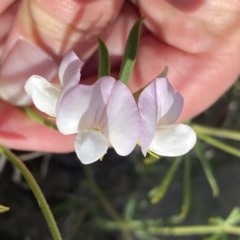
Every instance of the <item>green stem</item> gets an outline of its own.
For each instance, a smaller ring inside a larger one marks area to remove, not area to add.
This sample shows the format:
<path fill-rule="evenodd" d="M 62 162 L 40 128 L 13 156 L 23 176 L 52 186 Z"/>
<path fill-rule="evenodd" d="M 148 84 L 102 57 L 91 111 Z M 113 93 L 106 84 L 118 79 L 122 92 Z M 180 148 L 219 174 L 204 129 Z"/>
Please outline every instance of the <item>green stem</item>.
<path fill-rule="evenodd" d="M 216 128 L 202 126 L 197 124 L 195 124 L 191 125 L 194 130 L 195 130 L 197 134 L 204 134 L 222 138 L 226 138 L 240 141 L 240 132 L 234 131 L 236 130 L 231 130 Z"/>
<path fill-rule="evenodd" d="M 149 227 L 147 230 L 148 233 L 154 234 L 166 236 L 179 236 L 198 235 L 205 235 L 215 233 L 219 231 L 222 231 L 223 227 L 219 226 L 212 226 L 198 225 L 196 226 L 192 226 L 174 227 Z"/>
<path fill-rule="evenodd" d="M 130 230 L 135 231 L 139 231 L 139 227 L 147 233 L 155 235 L 166 236 L 180 236 L 201 235 L 205 235 L 218 233 L 223 232 L 227 234 L 231 234 L 240 236 L 240 227 L 234 226 L 221 225 L 217 226 L 199 225 L 191 226 L 169 227 L 146 226 L 146 224 L 144 228 L 144 220 L 142 224 L 134 224 L 134 221 L 129 221 L 128 225 L 127 226 Z M 115 222 L 106 220 L 101 218 L 100 223 L 101 228 L 110 230 L 114 230 L 121 229 L 121 225 Z"/>
<path fill-rule="evenodd" d="M 222 231 L 228 234 L 238 235 L 239 237 L 240 233 L 240 229 L 239 227 L 231 226 L 208 226 L 200 225 L 198 226 L 194 226 L 174 227 L 159 227 L 161 228 L 153 227 L 149 227 L 147 231 L 150 233 L 154 234 L 158 234 L 168 236 L 178 236 L 197 235 L 202 235 L 213 234 L 218 232 L 222 232 Z"/>
<path fill-rule="evenodd" d="M 230 234 L 237 235 L 239 235 L 240 237 L 240 228 L 235 226 L 227 226 L 223 228 L 225 229 L 225 231 Z"/>
<path fill-rule="evenodd" d="M 28 116 L 32 119 L 51 128 L 55 129 L 53 130 L 58 130 L 56 124 L 53 122 L 47 119 L 46 119 L 33 110 L 28 107 L 21 107 L 21 110 Z"/>
<path fill-rule="evenodd" d="M 175 158 L 164 176 L 162 181 L 160 185 L 155 187 L 149 191 L 148 196 L 150 197 L 152 205 L 153 204 L 155 204 L 161 201 L 161 200 L 165 195 L 172 181 L 176 171 L 178 167 L 182 160 L 182 156 L 178 156 L 180 157 Z"/>
<path fill-rule="evenodd" d="M 187 215 L 190 209 L 191 201 L 191 161 L 190 156 L 188 153 L 185 157 L 184 161 L 185 165 L 184 176 L 184 184 L 183 195 L 183 199 L 180 216 L 181 219 L 184 219 Z"/>
<path fill-rule="evenodd" d="M 40 208 L 43 214 L 48 225 L 50 231 L 54 240 L 62 240 L 60 233 L 54 218 L 50 209 L 42 192 L 40 188 L 31 173 L 19 158 L 9 150 L 4 147 L 0 144 L 0 152 L 7 157 L 8 160 L 18 169 L 19 169 L 21 173 L 28 183 L 34 195 L 38 202 Z"/>
<path fill-rule="evenodd" d="M 110 216 L 111 217 L 119 223 L 121 227 L 123 238 L 123 239 L 127 240 L 131 240 L 132 238 L 128 230 L 127 229 L 127 224 L 125 224 L 122 218 L 110 203 L 101 190 L 98 186 L 94 179 L 91 169 L 89 166 L 86 166 L 85 169 L 86 175 L 89 182 L 92 188 L 92 189 L 98 198 L 104 208 Z"/>
<path fill-rule="evenodd" d="M 215 178 L 212 170 L 210 164 L 210 162 L 206 157 L 200 141 L 197 141 L 194 147 L 195 150 L 198 156 L 201 163 L 207 179 L 212 190 L 214 198 L 215 196 L 216 198 L 219 194 L 219 190 L 217 182 Z M 201 137 L 197 136 L 201 139 Z"/>
<path fill-rule="evenodd" d="M 205 142 L 226 152 L 236 156 L 239 157 L 240 157 L 240 150 L 236 148 L 224 143 L 213 138 L 202 134 L 197 134 L 198 138 Z"/>

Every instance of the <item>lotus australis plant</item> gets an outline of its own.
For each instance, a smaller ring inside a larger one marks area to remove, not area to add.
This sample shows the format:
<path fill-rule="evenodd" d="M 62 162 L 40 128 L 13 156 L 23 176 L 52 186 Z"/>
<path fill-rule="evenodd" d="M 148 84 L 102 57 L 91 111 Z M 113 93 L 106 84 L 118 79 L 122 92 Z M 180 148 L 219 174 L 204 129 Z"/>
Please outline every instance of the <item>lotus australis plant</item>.
<path fill-rule="evenodd" d="M 138 100 L 138 105 L 141 117 L 140 137 L 140 141 L 142 152 L 145 156 L 148 150 L 149 150 L 159 155 L 166 156 L 179 156 L 185 154 L 191 149 L 192 149 L 196 142 L 196 135 L 194 131 L 190 126 L 182 124 L 174 124 L 178 118 L 183 108 L 183 98 L 179 93 L 174 91 L 167 78 L 155 78 L 142 92 Z"/>
<path fill-rule="evenodd" d="M 34 75 L 29 78 L 25 85 L 25 90 L 29 96 L 31 96 L 33 102 L 37 108 L 43 112 L 47 113 L 49 116 L 56 117 L 56 112 L 57 104 L 61 99 L 60 95 L 63 96 L 65 92 L 74 86 L 78 85 L 80 80 L 80 72 L 83 62 L 77 57 L 75 53 L 71 51 L 64 57 L 60 65 L 58 74 L 60 82 L 60 86 L 55 85 L 51 83 L 44 78 L 40 76 Z"/>
<path fill-rule="evenodd" d="M 72 51 L 64 57 L 59 69 L 59 76 L 61 87 L 56 86 L 39 76 L 33 76 L 26 82 L 25 89 L 27 93 L 31 96 L 37 108 L 51 116 L 56 117 L 56 123 L 60 132 L 64 134 L 76 134 L 75 144 L 75 148 L 78 158 L 85 164 L 90 164 L 102 158 L 107 151 L 109 144 L 113 147 L 119 155 L 126 156 L 133 150 L 137 142 L 141 144 L 142 152 L 145 156 L 148 150 L 160 155 L 169 156 L 176 156 L 184 154 L 190 150 L 194 145 L 196 141 L 196 136 L 191 127 L 181 124 L 174 125 L 183 108 L 183 99 L 179 93 L 174 91 L 172 87 L 166 78 L 155 78 L 142 92 L 137 103 L 130 91 L 124 83 L 109 76 L 100 77 L 93 85 L 83 85 L 80 81 L 80 71 L 83 63 Z"/>
<path fill-rule="evenodd" d="M 103 156 L 107 151 L 109 143 L 112 145 L 118 154 L 124 156 L 129 154 L 134 149 L 139 135 L 140 119 L 138 110 L 134 99 L 130 91 L 121 81 L 117 81 L 110 76 L 99 78 L 95 84 L 88 86 L 80 84 L 67 92 L 61 101 L 58 108 L 56 122 L 59 129 L 63 134 L 77 134 L 75 142 L 75 149 L 78 156 L 81 161 L 86 164 L 94 162 Z"/>

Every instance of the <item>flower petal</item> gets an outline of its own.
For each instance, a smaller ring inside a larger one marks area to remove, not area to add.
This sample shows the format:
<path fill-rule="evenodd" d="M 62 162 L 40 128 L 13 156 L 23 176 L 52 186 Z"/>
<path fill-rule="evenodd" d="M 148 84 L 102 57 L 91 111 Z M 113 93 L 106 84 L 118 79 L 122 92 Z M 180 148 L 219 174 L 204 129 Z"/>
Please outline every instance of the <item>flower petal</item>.
<path fill-rule="evenodd" d="M 67 135 L 69 134 L 73 134 L 78 132 L 78 127 L 80 119 L 80 118 L 84 117 L 85 113 L 88 111 L 89 105 L 91 99 L 93 88 L 93 86 L 77 85 L 79 86 L 77 86 L 73 88 L 64 95 L 61 102 L 57 108 L 57 114 L 56 123 L 60 132 Z"/>
<path fill-rule="evenodd" d="M 117 81 L 110 77 L 101 77 L 95 84 L 91 85 L 84 85 L 80 84 L 68 91 L 62 99 L 57 109 L 57 124 L 59 131 L 65 134 L 72 134 L 85 129 L 96 128 L 100 128 L 100 124 L 102 120 L 103 114 L 110 95 L 113 84 Z"/>
<path fill-rule="evenodd" d="M 104 135 L 99 131 L 91 130 L 83 130 L 77 134 L 75 142 L 75 149 L 78 157 L 83 164 L 89 164 L 95 162 L 106 154 L 108 147 L 108 142 Z"/>
<path fill-rule="evenodd" d="M 160 104 L 160 109 L 162 110 L 158 112 L 157 121 L 158 121 L 168 112 L 172 105 L 174 101 L 174 97 L 175 93 L 173 88 L 171 84 L 169 82 L 167 78 L 157 78 L 153 80 L 153 83 L 155 83 L 156 91 L 156 103 L 157 105 Z"/>
<path fill-rule="evenodd" d="M 48 82 L 47 80 L 40 76 L 32 75 L 27 81 L 25 85 L 25 90 L 29 96 L 31 96 L 34 103 L 37 108 L 43 112 L 44 112 L 51 116 L 55 117 L 56 115 L 56 106 L 58 98 L 61 90 L 54 85 Z"/>
<path fill-rule="evenodd" d="M 66 54 L 61 63 L 59 69 L 59 78 L 61 83 L 63 87 L 68 87 L 68 89 L 80 83 L 80 71 L 83 64 L 83 63 L 77 56 L 73 51 L 72 51 L 67 54 Z"/>
<path fill-rule="evenodd" d="M 164 125 L 171 124 L 175 123 L 178 118 L 180 115 L 182 111 L 184 102 L 183 98 L 180 93 L 176 92 L 175 91 L 174 98 L 174 103 L 173 101 L 172 105 L 168 111 L 164 116 L 162 116 L 158 123 L 158 125 Z"/>
<path fill-rule="evenodd" d="M 106 109 L 105 116 L 107 117 L 105 125 L 103 127 L 103 131 L 118 154 L 124 156 L 129 154 L 133 150 L 136 145 L 137 140 L 139 136 L 140 122 L 140 117 L 138 109 L 135 101 L 129 89 L 120 81 L 116 81 L 112 89 L 111 95 L 108 102 Z"/>
<path fill-rule="evenodd" d="M 157 123 L 157 119 L 158 113 L 162 110 L 160 109 L 161 105 L 156 103 L 157 98 L 156 93 L 156 82 L 153 81 L 143 90 L 139 97 L 138 102 L 138 106 L 140 113 L 141 117 L 141 121 L 140 138 L 142 152 L 145 157 L 150 144 L 152 142 L 156 129 Z"/>
<path fill-rule="evenodd" d="M 106 121 L 108 121 L 107 117 L 105 113 L 106 107 L 109 101 L 109 99 L 111 95 L 113 87 L 116 82 L 117 81 L 113 78 L 109 76 L 105 76 L 98 79 L 96 83 L 94 84 L 94 88 L 92 96 L 92 100 L 90 106 L 91 111 L 89 111 L 88 119 L 89 118 L 94 119 L 93 126 L 101 129 L 104 124 L 105 126 Z M 84 121 L 90 121 L 86 119 Z"/>
<path fill-rule="evenodd" d="M 182 124 L 178 124 L 176 125 L 167 125 L 159 127 L 156 132 L 153 140 L 151 144 L 150 145 L 149 150 L 150 150 L 160 155 L 165 156 L 178 156 L 182 155 L 186 153 L 191 149 L 192 149 L 196 142 L 196 135 L 194 131 L 190 126 Z"/>

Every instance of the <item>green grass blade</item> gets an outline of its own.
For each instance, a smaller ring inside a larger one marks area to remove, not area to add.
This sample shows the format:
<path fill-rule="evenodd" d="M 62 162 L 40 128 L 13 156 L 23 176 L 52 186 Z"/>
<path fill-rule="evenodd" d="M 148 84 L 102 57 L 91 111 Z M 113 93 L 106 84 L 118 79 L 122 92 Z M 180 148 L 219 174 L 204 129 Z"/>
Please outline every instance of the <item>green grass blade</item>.
<path fill-rule="evenodd" d="M 196 124 L 191 125 L 191 127 L 195 130 L 197 134 L 201 134 L 214 136 L 217 137 L 230 139 L 240 141 L 240 133 L 239 131 L 224 129 L 215 128 L 203 126 Z"/>
<path fill-rule="evenodd" d="M 129 199 L 125 207 L 123 217 L 124 220 L 128 221 L 133 219 L 135 214 L 137 202 L 137 196 L 136 194 L 132 194 Z"/>
<path fill-rule="evenodd" d="M 46 119 L 33 110 L 28 107 L 21 107 L 20 109 L 28 116 L 32 119 L 38 122 L 47 126 L 56 130 L 58 130 L 56 124 L 53 122 L 47 119 Z"/>
<path fill-rule="evenodd" d="M 162 72 L 158 75 L 158 78 L 166 78 L 167 77 L 168 69 L 169 71 L 168 66 L 165 66 L 165 67 Z"/>
<path fill-rule="evenodd" d="M 190 209 L 191 201 L 191 165 L 191 161 L 190 156 L 188 153 L 186 156 L 185 154 L 184 165 L 185 163 L 184 178 L 184 184 L 183 195 L 183 199 L 180 216 L 184 219 L 187 215 Z"/>
<path fill-rule="evenodd" d="M 10 210 L 10 208 L 2 205 L 0 205 L 0 213 L 2 213 L 6 212 Z"/>
<path fill-rule="evenodd" d="M 126 86 L 128 83 L 130 78 L 135 62 L 139 45 L 140 33 L 141 28 L 142 24 L 144 18 L 140 18 L 134 25 L 131 30 L 129 34 L 128 39 L 126 45 L 125 51 L 123 57 L 120 70 L 119 78 Z"/>
<path fill-rule="evenodd" d="M 240 150 L 236 148 L 224 143 L 213 138 L 202 134 L 198 134 L 198 138 L 207 143 L 217 148 L 221 149 L 221 150 L 231 154 L 235 156 L 240 157 Z"/>
<path fill-rule="evenodd" d="M 189 212 L 191 203 L 191 161 L 189 153 L 184 156 L 184 174 L 183 198 L 180 213 L 171 217 L 170 218 L 168 222 L 172 224 L 177 224 L 182 222 L 186 217 Z"/>
<path fill-rule="evenodd" d="M 167 172 L 164 177 L 160 185 L 155 187 L 151 190 L 150 191 L 148 195 L 151 200 L 151 203 L 154 204 L 158 203 L 165 195 L 172 181 L 176 171 L 182 159 L 182 156 L 175 158 Z"/>
<path fill-rule="evenodd" d="M 104 42 L 99 38 L 98 39 L 98 45 L 99 61 L 98 74 L 98 78 L 105 76 L 110 76 L 110 59 L 109 55 L 108 50 Z"/>
<path fill-rule="evenodd" d="M 212 190 L 214 198 L 215 197 L 219 195 L 219 190 L 217 182 L 214 176 L 208 159 L 207 159 L 203 150 L 200 142 L 198 140 L 194 148 L 198 156 L 201 163 L 207 179 Z"/>

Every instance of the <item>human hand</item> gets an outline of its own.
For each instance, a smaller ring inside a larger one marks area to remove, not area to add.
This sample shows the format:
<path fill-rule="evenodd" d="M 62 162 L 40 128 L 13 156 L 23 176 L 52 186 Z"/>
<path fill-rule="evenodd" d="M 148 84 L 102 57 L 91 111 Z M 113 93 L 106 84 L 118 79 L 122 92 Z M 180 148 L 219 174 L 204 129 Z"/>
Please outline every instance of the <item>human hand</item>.
<path fill-rule="evenodd" d="M 185 99 L 184 109 L 180 120 L 192 117 L 202 111 L 217 99 L 234 81 L 239 73 L 238 63 L 240 30 L 238 26 L 239 18 L 240 4 L 236 2 L 227 4 L 222 1 L 208 1 L 200 0 L 192 2 L 187 0 L 183 1 L 171 0 L 167 1 L 151 0 L 147 1 L 141 0 L 134 6 L 126 2 L 117 0 L 101 1 L 90 0 L 86 1 L 50 1 L 36 0 L 14 1 L 7 0 L 0 8 L 3 12 L 7 8 L 6 3 L 13 6 L 2 14 L 2 24 L 7 28 L 0 44 L 2 65 L 0 85 L 4 84 L 10 86 L 10 82 L 6 84 L 9 75 L 17 80 L 17 84 L 22 87 L 27 78 L 19 74 L 25 60 L 21 58 L 22 54 L 12 50 L 19 36 L 34 44 L 30 46 L 24 45 L 24 50 L 29 51 L 35 45 L 37 55 L 48 61 L 52 71 L 56 71 L 57 65 L 69 50 L 74 50 L 85 63 L 82 75 L 81 81 L 90 83 L 96 79 L 97 60 L 94 52 L 97 47 L 96 34 L 104 39 L 108 47 L 113 63 L 113 76 L 118 70 L 128 31 L 136 20 L 141 16 L 146 16 L 144 23 L 146 27 L 143 30 L 141 43 L 134 71 L 130 83 L 131 90 L 135 91 L 144 86 L 160 73 L 165 66 L 169 67 L 169 80 Z M 0 106 L 1 115 L 0 126 L 0 142 L 5 145 L 17 149 L 63 152 L 73 150 L 73 136 L 65 136 L 45 126 L 39 124 L 30 119 L 17 108 L 1 101 Z M 31 74 L 51 74 L 51 70 L 31 68 L 31 61 L 35 62 L 34 57 L 26 62 L 31 71 L 42 71 L 43 73 L 32 72 Z M 15 73 L 14 65 L 20 66 Z M 11 73 L 6 73 L 8 68 L 12 69 Z M 38 58 L 35 65 L 42 61 Z M 14 59 L 13 63 L 6 59 Z"/>

